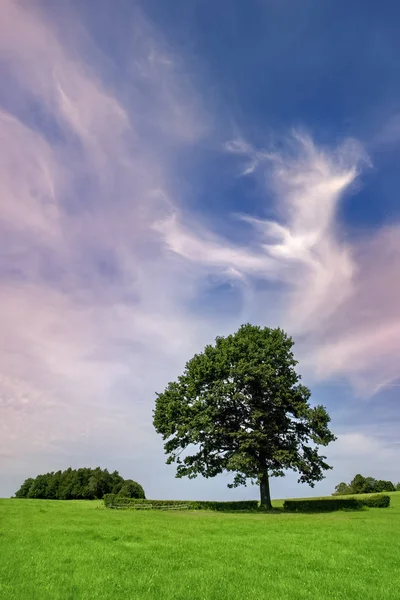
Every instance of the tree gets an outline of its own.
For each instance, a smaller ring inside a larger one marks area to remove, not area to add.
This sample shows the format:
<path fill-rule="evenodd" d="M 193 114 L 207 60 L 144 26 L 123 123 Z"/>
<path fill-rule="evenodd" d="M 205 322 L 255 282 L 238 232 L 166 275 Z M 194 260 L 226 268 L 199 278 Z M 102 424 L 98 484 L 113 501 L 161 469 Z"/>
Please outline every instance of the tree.
<path fill-rule="evenodd" d="M 143 489 L 141 485 L 136 482 L 132 480 L 125 480 L 118 494 L 120 497 L 127 498 L 132 498 L 145 499 L 145 494 Z"/>
<path fill-rule="evenodd" d="M 17 498 L 27 498 L 29 493 L 30 487 L 31 489 L 33 482 L 34 484 L 34 479 L 32 478 L 27 478 L 16 493 L 15 496 Z"/>
<path fill-rule="evenodd" d="M 119 493 L 125 483 L 129 484 L 126 490 L 130 497 L 145 497 L 143 488 L 137 483 L 131 480 L 124 480 L 116 470 L 111 474 L 105 469 L 98 467 L 94 469 L 88 468 L 82 468 L 75 470 L 68 468 L 67 470 L 48 473 L 43 475 L 39 475 L 34 479 L 27 479 L 16 493 L 16 498 L 34 498 L 67 500 L 78 499 L 101 499 L 107 493 Z"/>
<path fill-rule="evenodd" d="M 376 479 L 372 477 L 366 477 L 364 480 L 364 484 L 362 487 L 362 492 L 360 493 L 373 493 L 378 490 L 377 489 L 377 485 L 378 483 Z"/>
<path fill-rule="evenodd" d="M 350 483 L 350 485 L 351 493 L 355 494 L 364 493 L 364 490 L 366 486 L 366 478 L 361 475 L 362 474 L 357 474 Z"/>
<path fill-rule="evenodd" d="M 354 494 L 375 493 L 395 491 L 395 487 L 391 481 L 381 480 L 377 480 L 372 477 L 365 477 L 358 473 L 349 484 L 342 482 L 336 486 L 333 495 L 346 494 Z"/>
<path fill-rule="evenodd" d="M 57 499 L 63 500 L 67 500 L 74 499 L 72 493 L 72 489 L 74 484 L 75 476 L 75 471 L 69 468 L 62 472 L 58 489 L 57 494 Z"/>
<path fill-rule="evenodd" d="M 47 498 L 50 499 L 58 499 L 58 493 L 61 477 L 61 471 L 59 471 L 55 473 L 51 473 L 51 477 L 49 477 L 47 491 Z"/>
<path fill-rule="evenodd" d="M 111 475 L 112 484 L 112 488 L 111 493 L 118 494 L 123 485 L 124 481 L 124 479 L 119 475 L 118 471 L 114 471 Z M 126 481 L 130 481 L 132 480 L 128 480 Z"/>
<path fill-rule="evenodd" d="M 295 369 L 297 362 L 292 354 L 293 340 L 280 329 L 261 328 L 246 323 L 233 335 L 217 338 L 215 345 L 208 345 L 201 354 L 196 355 L 187 363 L 183 374 L 174 382 L 169 383 L 164 392 L 157 395 L 153 421 L 156 431 L 162 435 L 168 464 L 177 463 L 176 476 L 194 478 L 199 474 L 208 478 L 226 471 L 236 473 L 230 487 L 245 485 L 248 479 L 260 486 L 261 506 L 270 510 L 271 506 L 269 476 L 284 476 L 284 471 L 290 469 L 299 472 L 299 481 L 312 485 L 323 478 L 323 472 L 331 468 L 319 454 L 319 446 L 325 446 L 335 438 L 328 427 L 330 417 L 323 406 L 310 407 L 310 390 L 299 382 L 301 378 Z"/>
<path fill-rule="evenodd" d="M 396 487 L 396 491 L 400 491 L 400 482 L 398 483 L 397 483 Z"/>
<path fill-rule="evenodd" d="M 383 480 L 378 480 L 376 483 L 376 487 L 375 491 L 378 492 L 391 492 L 395 491 L 395 487 L 394 485 L 391 481 Z"/>
<path fill-rule="evenodd" d="M 96 498 L 103 498 L 104 494 L 112 492 L 112 478 L 107 469 L 101 470 L 100 466 L 95 468 L 97 469 L 92 470 L 92 474 L 89 480 L 88 487 L 90 491 L 94 496 Z"/>
<path fill-rule="evenodd" d="M 331 495 L 347 495 L 351 494 L 351 490 L 349 486 L 344 482 L 340 482 L 339 484 L 335 486 L 335 492 Z"/>
<path fill-rule="evenodd" d="M 43 499 L 47 498 L 48 482 L 48 478 L 46 474 L 44 475 L 40 475 L 36 477 L 32 485 L 29 490 L 28 494 L 28 498 L 32 498 Z"/>

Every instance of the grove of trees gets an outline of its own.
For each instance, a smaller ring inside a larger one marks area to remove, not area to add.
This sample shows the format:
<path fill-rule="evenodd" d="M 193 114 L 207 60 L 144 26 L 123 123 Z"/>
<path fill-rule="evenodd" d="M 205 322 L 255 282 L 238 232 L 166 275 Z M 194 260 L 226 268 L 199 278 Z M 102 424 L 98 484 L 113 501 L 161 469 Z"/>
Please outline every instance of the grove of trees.
<path fill-rule="evenodd" d="M 261 328 L 246 323 L 235 334 L 216 338 L 215 345 L 208 345 L 201 354 L 197 354 L 188 362 L 182 375 L 174 382 L 169 383 L 164 392 L 157 394 L 153 423 L 157 432 L 162 435 L 168 463 L 177 463 L 176 476 L 194 478 L 198 475 L 213 477 L 225 471 L 235 473 L 231 487 L 246 485 L 247 479 L 260 486 L 261 506 L 267 509 L 271 508 L 269 477 L 284 476 L 286 470 L 298 471 L 300 481 L 312 485 L 324 477 L 324 471 L 331 468 L 319 453 L 319 446 L 326 446 L 336 438 L 329 429 L 330 416 L 322 405 L 310 405 L 310 390 L 300 383 L 301 377 L 296 370 L 297 362 L 292 354 L 293 340 L 280 329 Z"/>
<path fill-rule="evenodd" d="M 124 480 L 117 471 L 111 473 L 98 467 L 94 469 L 89 468 L 71 469 L 49 473 L 26 479 L 15 495 L 16 498 L 31 498 L 61 500 L 84 499 L 101 499 L 106 493 L 113 493 L 124 497 L 139 498 L 145 498 L 145 494 L 141 485 L 132 480 Z"/>
<path fill-rule="evenodd" d="M 340 482 L 335 488 L 335 490 L 332 495 L 341 495 L 358 494 L 369 493 L 392 492 L 397 490 L 400 491 L 400 483 L 395 487 L 391 481 L 383 480 L 378 480 L 372 477 L 365 477 L 360 474 L 357 474 L 350 483 Z"/>

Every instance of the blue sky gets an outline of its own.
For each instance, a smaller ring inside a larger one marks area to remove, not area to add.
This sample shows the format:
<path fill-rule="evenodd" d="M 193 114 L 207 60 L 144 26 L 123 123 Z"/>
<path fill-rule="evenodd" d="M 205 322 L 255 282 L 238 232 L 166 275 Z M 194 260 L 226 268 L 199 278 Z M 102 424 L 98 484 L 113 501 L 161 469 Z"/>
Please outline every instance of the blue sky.
<path fill-rule="evenodd" d="M 152 429 L 155 394 L 180 373 L 186 361 L 218 335 L 231 333 L 243 322 L 282 327 L 293 335 L 300 370 L 315 402 L 327 405 L 338 440 L 325 452 L 334 468 L 312 493 L 331 493 L 335 484 L 359 473 L 399 481 L 400 233 L 399 172 L 400 122 L 400 41 L 397 30 L 400 8 L 394 3 L 261 1 L 242 2 L 97 0 L 48 2 L 3 0 L 0 9 L 0 237 L 0 354 L 0 496 L 12 495 L 25 477 L 60 468 L 101 465 L 141 482 L 149 497 L 218 499 L 258 497 L 256 487 L 227 490 L 230 475 L 210 480 L 175 480 L 173 467 L 165 466 L 161 440 Z M 304 495 L 310 492 L 291 475 L 272 482 L 273 497 Z"/>

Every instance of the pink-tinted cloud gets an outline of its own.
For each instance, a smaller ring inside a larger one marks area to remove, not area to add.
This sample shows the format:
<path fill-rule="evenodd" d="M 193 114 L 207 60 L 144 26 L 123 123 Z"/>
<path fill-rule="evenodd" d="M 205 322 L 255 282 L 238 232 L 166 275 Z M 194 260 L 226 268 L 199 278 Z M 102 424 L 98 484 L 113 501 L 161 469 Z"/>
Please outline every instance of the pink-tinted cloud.
<path fill-rule="evenodd" d="M 190 273 L 185 280 L 163 258 L 161 245 L 151 228 L 155 219 L 170 211 L 169 163 L 172 150 L 199 138 L 208 127 L 188 85 L 181 85 L 175 63 L 144 19 L 137 14 L 130 82 L 133 98 L 126 98 L 128 109 L 118 97 L 117 90 L 106 88 L 94 66 L 85 62 L 85 38 L 76 37 L 73 48 L 36 5 L 3 1 L 0 26 L 0 55 L 14 86 L 7 93 L 15 112 L 0 112 L 0 173 L 2 184 L 0 200 L 0 227 L 4 242 L 0 259 L 0 325 L 2 330 L 0 380 L 2 437 L 0 451 L 22 455 L 74 440 L 111 437 L 116 448 L 124 440 L 130 446 L 134 428 L 135 452 L 148 434 L 154 391 L 169 377 L 168 366 L 174 370 L 198 338 L 206 340 L 207 327 L 194 323 L 183 302 L 194 286 Z M 33 101 L 52 118 L 45 129 L 39 127 L 29 109 Z M 160 133 L 148 138 L 146 126 L 151 122 Z M 149 99 L 146 105 L 137 100 L 145 86 Z M 163 150 L 164 136 L 169 135 L 168 153 Z"/>
<path fill-rule="evenodd" d="M 307 135 L 297 135 L 283 153 L 257 150 L 240 138 L 225 145 L 233 160 L 244 158 L 239 173 L 252 177 L 265 172 L 269 197 L 275 198 L 276 220 L 241 214 L 253 230 L 248 245 L 226 240 L 206 220 L 192 214 L 185 196 L 178 159 L 207 136 L 211 146 L 224 147 L 210 135 L 217 121 L 205 111 L 190 72 L 138 11 L 125 55 L 132 57 L 123 82 L 106 83 L 93 41 L 71 17 L 69 32 L 64 31 L 40 9 L 41 3 L 2 0 L 0 24 L 0 65 L 7 77 L 6 102 L 0 113 L 0 233 L 3 242 L 0 254 L 0 400 L 1 418 L 0 455 L 16 460 L 40 453 L 62 453 L 62 448 L 88 443 L 107 446 L 107 453 L 134 456 L 162 451 L 150 424 L 155 392 L 179 373 L 188 357 L 217 336 L 235 329 L 243 320 L 282 325 L 297 337 L 302 360 L 311 378 L 347 377 L 361 392 L 370 392 L 397 379 L 399 352 L 399 226 L 360 239 L 343 241 L 336 214 L 341 198 L 350 193 L 367 161 L 361 146 L 350 139 L 336 149 L 319 147 Z M 210 272 L 234 287 L 242 301 L 234 316 L 226 311 L 206 315 L 196 310 L 196 301 Z M 254 283 L 262 280 L 273 284 L 266 293 Z M 37 105 L 48 121 L 35 118 Z"/>
<path fill-rule="evenodd" d="M 257 168 L 266 170 L 269 190 L 276 198 L 276 210 L 279 220 L 273 221 L 244 217 L 256 230 L 257 247 L 251 251 L 246 247 L 239 247 L 207 232 L 179 224 L 178 218 L 166 220 L 161 226 L 168 248 L 189 260 L 214 270 L 232 270 L 251 287 L 252 276 L 272 281 L 281 281 L 285 286 L 282 296 L 281 324 L 301 340 L 300 351 L 309 376 L 321 379 L 345 375 L 362 394 L 371 394 L 399 378 L 398 358 L 400 354 L 400 306 L 398 302 L 400 287 L 400 225 L 345 242 L 337 218 L 338 206 L 345 194 L 350 194 L 363 165 L 368 166 L 368 159 L 359 143 L 348 139 L 337 149 L 318 148 L 309 137 L 295 133 L 286 151 L 280 154 L 255 151 L 243 141 L 227 145 L 228 151 L 241 154 Z M 266 320 L 270 309 L 267 300 L 263 311 L 258 304 L 256 312 L 258 319 Z"/>

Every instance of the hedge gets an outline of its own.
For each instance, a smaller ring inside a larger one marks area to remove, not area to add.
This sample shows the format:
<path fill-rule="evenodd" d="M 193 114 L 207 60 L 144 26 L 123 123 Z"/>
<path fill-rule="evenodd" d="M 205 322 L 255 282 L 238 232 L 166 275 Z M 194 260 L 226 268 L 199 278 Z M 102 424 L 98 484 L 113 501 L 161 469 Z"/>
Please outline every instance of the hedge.
<path fill-rule="evenodd" d="M 364 507 L 373 507 L 380 508 L 389 507 L 390 503 L 390 496 L 378 494 L 376 495 L 360 498 L 350 497 L 343 497 L 339 498 L 335 497 L 325 498 L 313 498 L 301 500 L 284 500 L 284 509 L 289 511 L 300 512 L 319 512 L 343 510 L 344 509 L 358 510 Z"/>
<path fill-rule="evenodd" d="M 362 504 L 358 499 L 352 498 L 309 498 L 311 499 L 297 500 L 284 500 L 284 510 L 295 512 L 327 512 L 347 509 L 358 510 L 362 508 Z"/>
<path fill-rule="evenodd" d="M 258 509 L 258 501 L 241 501 L 223 502 L 201 501 L 163 500 L 149 500 L 129 498 L 124 498 L 114 494 L 106 494 L 104 497 L 104 503 L 107 508 L 118 508 L 134 509 L 144 505 L 150 506 L 155 509 L 159 509 L 171 507 L 184 506 L 192 510 L 233 511 L 254 511 Z M 390 506 L 390 496 L 378 494 L 359 498 L 349 497 L 338 497 L 316 498 L 293 500 L 285 500 L 283 505 L 285 510 L 295 512 L 328 512 L 346 509 L 357 510 L 367 507 L 382 508 Z"/>
<path fill-rule="evenodd" d="M 386 495 L 379 494 L 375 494 L 367 497 L 361 498 L 359 500 L 362 504 L 364 506 L 375 508 L 384 508 L 390 506 L 390 496 Z"/>
<path fill-rule="evenodd" d="M 224 502 L 202 501 L 163 500 L 145 500 L 129 498 L 123 498 L 113 494 L 106 494 L 104 497 L 104 505 L 109 508 L 122 507 L 128 509 L 134 509 L 141 505 L 150 505 L 156 509 L 166 508 L 174 506 L 186 506 L 190 509 L 195 510 L 232 511 L 240 511 L 257 510 L 258 506 L 258 501 L 240 501 Z"/>

